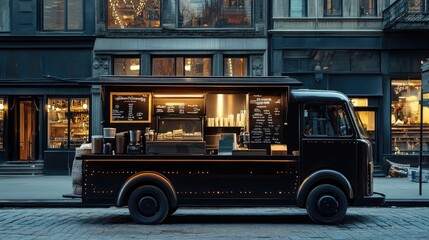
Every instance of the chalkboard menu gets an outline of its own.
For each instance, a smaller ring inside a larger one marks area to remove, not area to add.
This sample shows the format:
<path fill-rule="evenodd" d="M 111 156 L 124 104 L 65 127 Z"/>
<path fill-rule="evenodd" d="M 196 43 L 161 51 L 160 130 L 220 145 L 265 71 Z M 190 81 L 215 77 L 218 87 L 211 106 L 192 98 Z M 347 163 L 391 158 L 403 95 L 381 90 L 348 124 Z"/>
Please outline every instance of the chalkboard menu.
<path fill-rule="evenodd" d="M 147 123 L 151 121 L 151 93 L 147 92 L 110 92 L 110 122 L 115 123 Z"/>
<path fill-rule="evenodd" d="M 162 98 L 154 97 L 154 114 L 161 115 L 175 115 L 173 114 L 182 115 L 204 115 L 204 98 Z"/>
<path fill-rule="evenodd" d="M 281 94 L 275 95 L 256 94 L 254 93 L 249 95 L 249 108 L 250 144 L 252 148 L 265 148 L 271 144 L 281 144 L 282 142 L 283 120 L 281 98 Z"/>

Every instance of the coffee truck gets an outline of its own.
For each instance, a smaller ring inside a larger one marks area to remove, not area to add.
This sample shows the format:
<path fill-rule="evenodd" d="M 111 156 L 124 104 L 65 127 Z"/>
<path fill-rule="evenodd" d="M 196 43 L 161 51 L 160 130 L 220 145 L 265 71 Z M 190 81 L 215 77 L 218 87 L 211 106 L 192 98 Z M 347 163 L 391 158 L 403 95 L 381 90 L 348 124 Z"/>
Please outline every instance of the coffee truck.
<path fill-rule="evenodd" d="M 142 224 L 158 224 L 181 207 L 232 207 L 295 206 L 305 208 L 312 221 L 324 224 L 337 224 L 345 216 L 348 206 L 381 205 L 385 198 L 383 194 L 373 192 L 373 164 L 371 143 L 350 101 L 344 94 L 334 91 L 312 90 L 291 90 L 302 83 L 289 77 L 146 77 L 105 76 L 94 80 L 86 80 L 81 83 L 101 85 L 104 127 L 108 130 L 116 129 L 116 137 L 123 133 L 121 141 L 104 139 L 105 143 L 113 143 L 112 151 L 102 153 L 102 147 L 93 145 L 92 153 L 76 158 L 82 161 L 82 203 L 86 205 L 128 207 L 130 214 L 135 221 Z M 140 140 L 136 140 L 136 133 L 142 132 Z"/>

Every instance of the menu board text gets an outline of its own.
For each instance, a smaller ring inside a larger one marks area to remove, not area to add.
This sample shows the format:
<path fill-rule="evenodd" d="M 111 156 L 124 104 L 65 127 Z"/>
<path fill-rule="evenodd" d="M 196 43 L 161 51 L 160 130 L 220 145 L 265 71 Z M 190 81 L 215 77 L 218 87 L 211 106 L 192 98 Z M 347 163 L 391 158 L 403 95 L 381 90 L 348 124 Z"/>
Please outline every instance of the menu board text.
<path fill-rule="evenodd" d="M 147 92 L 110 92 L 110 121 L 114 123 L 127 123 L 131 122 L 136 123 L 145 123 L 150 122 L 151 111 L 151 94 Z"/>

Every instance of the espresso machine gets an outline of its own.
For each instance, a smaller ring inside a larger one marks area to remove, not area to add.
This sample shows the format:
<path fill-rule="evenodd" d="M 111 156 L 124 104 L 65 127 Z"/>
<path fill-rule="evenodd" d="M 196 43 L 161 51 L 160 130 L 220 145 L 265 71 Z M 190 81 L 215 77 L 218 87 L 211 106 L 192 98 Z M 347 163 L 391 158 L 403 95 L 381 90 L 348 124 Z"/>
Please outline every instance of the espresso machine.
<path fill-rule="evenodd" d="M 127 153 L 133 153 L 135 154 L 142 153 L 143 145 L 142 147 L 141 136 L 141 131 L 139 130 L 129 130 L 129 143 L 127 147 Z"/>

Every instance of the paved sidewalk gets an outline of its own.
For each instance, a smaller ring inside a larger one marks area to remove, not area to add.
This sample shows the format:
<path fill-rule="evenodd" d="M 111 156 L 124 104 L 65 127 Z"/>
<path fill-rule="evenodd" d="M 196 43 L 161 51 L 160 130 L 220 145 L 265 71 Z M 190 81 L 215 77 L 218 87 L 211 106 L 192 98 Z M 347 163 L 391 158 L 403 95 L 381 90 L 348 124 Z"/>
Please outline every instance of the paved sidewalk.
<path fill-rule="evenodd" d="M 26 203 L 30 204 L 41 203 L 63 206 L 65 204 L 79 204 L 81 199 L 71 199 L 63 198 L 63 194 L 72 194 L 72 180 L 71 176 L 0 176 L 0 206 L 15 203 L 25 204 Z M 410 206 L 421 205 L 429 206 L 429 183 L 422 183 L 422 195 L 419 195 L 419 183 L 409 181 L 408 178 L 374 178 L 374 191 L 382 193 L 386 195 L 386 201 L 392 205 L 406 205 Z"/>

